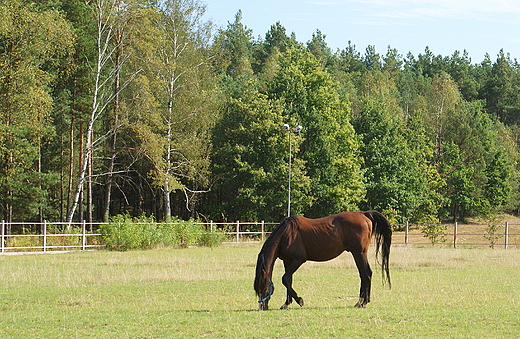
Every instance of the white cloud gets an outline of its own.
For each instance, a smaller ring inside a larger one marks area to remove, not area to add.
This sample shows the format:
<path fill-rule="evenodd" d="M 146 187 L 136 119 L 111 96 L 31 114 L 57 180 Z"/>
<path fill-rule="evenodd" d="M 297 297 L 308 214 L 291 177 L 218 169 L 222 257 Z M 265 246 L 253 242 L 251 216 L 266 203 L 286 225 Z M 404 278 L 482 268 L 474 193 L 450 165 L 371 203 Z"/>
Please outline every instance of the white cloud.
<path fill-rule="evenodd" d="M 323 1 L 318 0 L 314 1 L 306 1 L 305 3 L 307 4 L 321 6 L 338 5 L 343 4 L 346 2 L 344 1 Z"/>
<path fill-rule="evenodd" d="M 308 0 L 305 4 L 319 6 L 329 6 L 337 9 L 351 6 L 362 7 L 372 15 L 397 19 L 409 19 L 446 18 L 450 19 L 459 18 L 467 18 L 481 20 L 492 20 L 497 14 L 512 15 L 520 15 L 520 1 L 516 0 L 342 0 Z"/>

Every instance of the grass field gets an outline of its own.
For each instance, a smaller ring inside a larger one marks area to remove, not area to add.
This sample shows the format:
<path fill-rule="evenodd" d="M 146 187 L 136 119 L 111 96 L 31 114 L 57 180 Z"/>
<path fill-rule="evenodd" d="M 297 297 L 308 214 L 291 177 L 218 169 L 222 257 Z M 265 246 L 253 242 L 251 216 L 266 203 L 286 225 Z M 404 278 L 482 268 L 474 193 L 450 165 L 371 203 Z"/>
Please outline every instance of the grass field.
<path fill-rule="evenodd" d="M 288 310 L 277 310 L 284 301 L 285 291 L 280 281 L 283 270 L 280 262 L 276 265 L 274 280 L 276 288 L 270 307 L 274 310 L 259 312 L 253 289 L 254 270 L 259 244 L 223 245 L 215 249 L 198 248 L 121 252 L 102 251 L 45 255 L 0 256 L 0 338 L 315 338 L 520 338 L 520 250 L 483 249 L 416 248 L 392 247 L 390 266 L 393 284 L 392 289 L 380 285 L 381 270 L 371 258 L 374 274 L 372 301 L 365 309 L 354 309 L 359 287 L 359 279 L 351 257 L 347 253 L 328 263 L 307 263 L 295 273 L 294 287 L 305 300 L 305 308 L 295 305 Z"/>

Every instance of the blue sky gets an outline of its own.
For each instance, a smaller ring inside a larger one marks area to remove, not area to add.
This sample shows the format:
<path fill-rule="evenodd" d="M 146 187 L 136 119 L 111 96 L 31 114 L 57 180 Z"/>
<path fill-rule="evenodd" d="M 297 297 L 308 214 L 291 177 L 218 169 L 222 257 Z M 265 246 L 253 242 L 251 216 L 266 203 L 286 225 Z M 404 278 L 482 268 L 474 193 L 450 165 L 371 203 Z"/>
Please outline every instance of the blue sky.
<path fill-rule="evenodd" d="M 374 45 L 378 53 L 385 54 L 389 45 L 403 55 L 410 52 L 416 56 L 424 51 L 427 45 L 435 55 L 450 56 L 455 51 L 467 50 L 474 64 L 483 61 L 485 53 L 489 53 L 492 60 L 496 60 L 496 56 L 501 49 L 510 54 L 512 59 L 520 59 L 520 0 L 276 0 L 199 0 L 208 7 L 205 18 L 210 19 L 218 26 L 226 28 L 228 22 L 233 22 L 237 11 L 241 9 L 243 13 L 242 23 L 252 30 L 255 37 L 264 37 L 270 26 L 278 21 L 287 29 L 288 34 L 295 32 L 298 41 L 307 42 L 318 28 L 326 37 L 326 41 L 333 50 L 345 48 L 350 40 L 362 54 L 368 45 Z"/>

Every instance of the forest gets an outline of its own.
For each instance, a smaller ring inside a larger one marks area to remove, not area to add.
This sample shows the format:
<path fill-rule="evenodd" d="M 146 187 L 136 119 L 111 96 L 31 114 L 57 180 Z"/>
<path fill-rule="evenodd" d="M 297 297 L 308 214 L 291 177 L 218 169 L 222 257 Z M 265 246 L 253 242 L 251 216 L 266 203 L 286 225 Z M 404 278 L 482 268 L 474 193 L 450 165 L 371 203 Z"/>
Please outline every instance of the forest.
<path fill-rule="evenodd" d="M 480 63 L 473 63 L 467 51 L 455 51 L 449 56 L 437 55 L 427 47 L 417 56 L 388 47 L 381 53 L 372 45 L 360 51 L 353 42 L 335 51 L 327 46 L 326 33 L 317 29 L 310 40 L 302 43 L 278 21 L 262 36 L 254 37 L 239 11 L 225 27 L 217 27 L 204 19 L 205 4 L 196 0 L 0 0 L 0 219 L 11 221 L 106 221 L 117 215 L 152 216 L 157 220 L 188 219 L 223 221 L 279 221 L 286 217 L 290 176 L 291 214 L 319 217 L 347 210 L 379 209 L 395 222 L 433 222 L 517 212 L 519 208 L 520 63 L 505 51 L 489 51 Z"/>

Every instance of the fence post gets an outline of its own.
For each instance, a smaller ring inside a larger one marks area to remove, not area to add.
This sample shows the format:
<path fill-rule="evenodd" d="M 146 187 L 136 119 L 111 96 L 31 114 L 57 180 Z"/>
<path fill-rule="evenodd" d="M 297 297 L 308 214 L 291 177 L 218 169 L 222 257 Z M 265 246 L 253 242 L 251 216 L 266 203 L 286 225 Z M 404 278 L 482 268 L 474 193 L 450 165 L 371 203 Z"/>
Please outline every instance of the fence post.
<path fill-rule="evenodd" d="M 236 242 L 239 243 L 240 239 L 240 223 L 241 222 L 237 221 L 236 226 Z"/>
<path fill-rule="evenodd" d="M 265 237 L 265 223 L 262 219 L 261 226 L 261 240 L 263 244 Z"/>
<path fill-rule="evenodd" d="M 83 251 L 86 250 L 86 224 L 84 219 L 82 222 L 82 249 Z"/>
<path fill-rule="evenodd" d="M 45 219 L 42 225 L 42 233 L 43 237 L 42 242 L 43 252 L 46 252 L 47 239 L 46 234 L 47 232 L 46 221 Z"/>
<path fill-rule="evenodd" d="M 409 228 L 409 223 L 410 222 L 406 221 L 405 228 L 405 246 L 409 245 L 408 244 Z"/>
<path fill-rule="evenodd" d="M 506 249 L 508 248 L 508 244 L 509 228 L 509 224 L 507 221 L 505 224 L 504 245 L 504 248 Z"/>
<path fill-rule="evenodd" d="M 2 220 L 1 225 L 1 239 L 0 237 L 1 243 L 1 252 L 2 254 L 5 253 L 5 220 Z"/>
<path fill-rule="evenodd" d="M 210 233 L 213 233 L 213 220 L 210 220 Z"/>
<path fill-rule="evenodd" d="M 454 227 L 454 234 L 453 243 L 453 247 L 456 248 L 457 237 L 458 229 L 458 222 L 455 222 Z"/>

